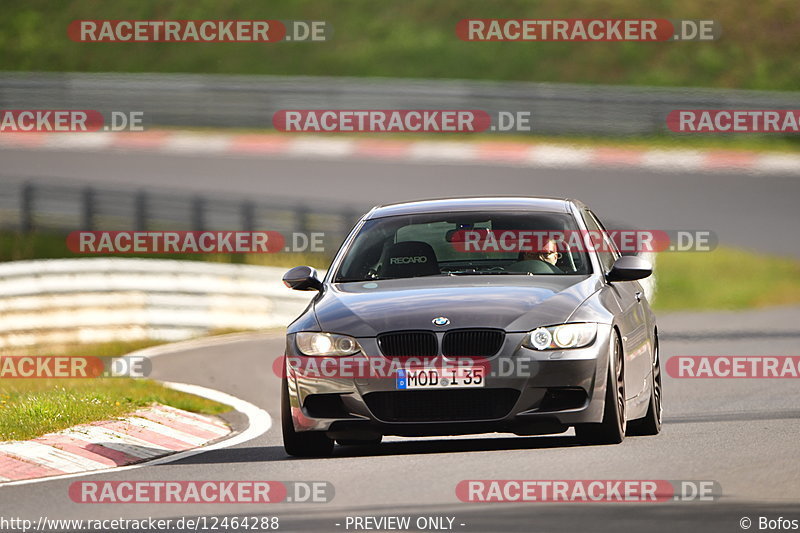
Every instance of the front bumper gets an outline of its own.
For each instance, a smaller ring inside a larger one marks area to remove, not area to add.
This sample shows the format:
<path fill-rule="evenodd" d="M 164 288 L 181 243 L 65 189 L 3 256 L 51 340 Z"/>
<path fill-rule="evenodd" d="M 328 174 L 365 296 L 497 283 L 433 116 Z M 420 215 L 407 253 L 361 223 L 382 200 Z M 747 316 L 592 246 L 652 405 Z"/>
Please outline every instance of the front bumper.
<path fill-rule="evenodd" d="M 452 435 L 493 432 L 507 432 L 525 435 L 559 433 L 576 424 L 601 422 L 603 413 L 611 326 L 599 325 L 595 342 L 586 348 L 541 352 L 521 347 L 525 333 L 508 333 L 498 354 L 486 360 L 488 374 L 483 388 L 459 389 L 398 390 L 394 377 L 344 376 L 320 377 L 319 373 L 310 373 L 298 362 L 307 359 L 297 352 L 292 334 L 287 337 L 285 368 L 293 423 L 296 431 L 326 431 L 331 438 L 370 438 L 377 435 L 421 436 L 430 435 Z M 365 359 L 360 362 L 369 367 L 371 358 L 380 358 L 374 363 L 383 369 L 387 360 L 380 352 L 375 338 L 359 338 L 363 351 L 352 357 Z M 439 355 L 439 361 L 453 361 Z"/>

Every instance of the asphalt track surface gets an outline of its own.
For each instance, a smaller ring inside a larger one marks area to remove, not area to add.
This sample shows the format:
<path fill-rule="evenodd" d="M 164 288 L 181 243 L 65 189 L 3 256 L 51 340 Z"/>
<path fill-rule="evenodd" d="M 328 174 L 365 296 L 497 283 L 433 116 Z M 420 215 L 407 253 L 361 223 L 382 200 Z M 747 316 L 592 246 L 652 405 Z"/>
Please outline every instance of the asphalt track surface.
<path fill-rule="evenodd" d="M 292 459 L 282 449 L 279 425 L 279 380 L 270 369 L 273 359 L 282 353 L 283 337 L 268 333 L 262 337 L 162 355 L 154 360 L 154 378 L 195 384 L 224 391 L 266 409 L 274 421 L 271 429 L 259 437 L 231 448 L 206 452 L 172 463 L 0 489 L 4 516 L 92 519 L 199 516 L 279 516 L 284 531 L 345 531 L 346 516 L 454 516 L 457 531 L 628 531 L 640 528 L 649 531 L 741 531 L 738 520 L 747 515 L 757 524 L 758 516 L 800 518 L 800 466 L 797 455 L 800 432 L 800 391 L 795 380 L 697 380 L 665 378 L 665 427 L 658 437 L 630 437 L 617 446 L 580 446 L 569 434 L 526 438 L 499 434 L 464 437 L 402 439 L 389 438 L 377 448 L 337 447 L 331 459 Z M 462 479 L 629 479 L 714 480 L 721 486 L 721 498 L 712 502 L 568 504 L 518 503 L 489 504 L 461 503 L 454 490 Z M 68 499 L 68 486 L 76 480 L 158 481 L 187 480 L 238 480 L 329 481 L 335 486 L 335 498 L 326 504 L 293 503 L 196 505 L 78 504 Z M 800 307 L 756 312 L 666 315 L 662 318 L 663 356 L 732 354 L 743 355 L 794 353 L 800 335 L 794 326 L 800 316 Z"/>
<path fill-rule="evenodd" d="M 665 426 L 661 436 L 629 438 L 619 446 L 578 446 L 570 435 L 519 437 L 505 435 L 412 439 L 389 438 L 376 449 L 338 447 L 331 459 L 290 459 L 282 450 L 279 425 L 279 381 L 270 364 L 283 350 L 283 339 L 275 335 L 164 355 L 154 360 L 154 378 L 206 386 L 237 396 L 267 410 L 273 418 L 273 428 L 259 437 L 231 448 L 202 453 L 177 462 L 0 489 L 0 516 L 29 518 L 121 518 L 267 515 L 280 517 L 282 531 L 345 531 L 346 516 L 454 516 L 454 531 L 741 531 L 740 518 L 749 517 L 757 531 L 759 517 L 800 519 L 800 463 L 797 459 L 800 439 L 800 391 L 795 380 L 679 380 L 665 376 Z M 611 171 L 541 169 L 279 159 L 164 156 L 1 150 L 2 175 L 36 177 L 119 186 L 147 186 L 207 192 L 297 199 L 314 190 L 332 202 L 367 204 L 435 196 L 498 194 L 575 196 L 585 201 L 604 217 L 627 221 L 641 228 L 716 230 L 722 243 L 800 256 L 797 201 L 800 184 L 798 178 L 745 176 L 734 174 L 692 175 L 647 172 L 643 170 Z M 238 480 L 327 481 L 335 486 L 335 499 L 325 504 L 138 505 L 134 504 L 94 505 L 72 503 L 66 491 L 75 480 Z M 715 480 L 723 490 L 719 501 L 699 502 L 584 504 L 479 504 L 459 502 L 455 494 L 456 483 L 465 479 L 624 479 Z M 659 316 L 663 359 L 676 355 L 797 355 L 800 309 L 788 308 L 746 313 L 700 313 Z"/>

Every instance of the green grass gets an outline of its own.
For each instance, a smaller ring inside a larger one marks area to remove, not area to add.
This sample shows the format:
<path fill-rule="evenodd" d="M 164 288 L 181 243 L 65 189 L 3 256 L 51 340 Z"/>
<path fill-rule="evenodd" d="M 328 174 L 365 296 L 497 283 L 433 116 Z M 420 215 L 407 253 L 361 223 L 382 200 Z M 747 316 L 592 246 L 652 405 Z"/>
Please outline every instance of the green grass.
<path fill-rule="evenodd" d="M 55 7 L 47 0 L 7 3 L 0 18 L 0 70 L 160 72 L 397 77 L 508 80 L 608 84 L 797 90 L 800 76 L 796 55 L 800 13 L 794 0 L 711 0 L 703 3 L 692 0 L 626 0 L 593 2 L 586 0 L 414 0 L 388 3 L 363 0 L 291 0 L 267 3 L 242 0 L 175 0 L 167 3 L 154 0 L 117 0 L 111 3 L 94 0 L 68 0 Z M 629 18 L 715 19 L 722 25 L 722 38 L 713 42 L 462 42 L 455 34 L 455 24 L 462 18 Z M 326 20 L 334 27 L 332 40 L 321 43 L 75 43 L 67 38 L 66 26 L 75 19 L 265 19 Z"/>
<path fill-rule="evenodd" d="M 5 378 L 0 380 L 0 441 L 13 440 L 25 440 L 80 424 L 124 416 L 140 408 L 156 403 L 168 405 L 193 412 L 215 415 L 229 411 L 229 406 L 193 395 L 169 389 L 150 379 L 112 378 L 86 379 L 57 379 Z M 29 355 L 104 356 L 116 356 L 159 343 L 155 341 L 118 342 L 89 345 L 76 345 L 47 350 L 37 349 L 29 351 Z"/>
<path fill-rule="evenodd" d="M 156 403 L 164 404 L 189 411 L 208 414 L 220 414 L 231 409 L 227 406 L 199 397 L 168 389 L 149 379 L 107 378 L 90 380 L 60 379 L 0 379 L 0 441 L 29 439 L 79 424 L 125 416 L 139 408 Z"/>
<path fill-rule="evenodd" d="M 659 254 L 657 260 L 657 289 L 654 307 L 660 311 L 704 310 L 734 310 L 800 303 L 800 260 L 768 255 L 737 249 L 721 247 L 709 252 L 676 252 Z"/>

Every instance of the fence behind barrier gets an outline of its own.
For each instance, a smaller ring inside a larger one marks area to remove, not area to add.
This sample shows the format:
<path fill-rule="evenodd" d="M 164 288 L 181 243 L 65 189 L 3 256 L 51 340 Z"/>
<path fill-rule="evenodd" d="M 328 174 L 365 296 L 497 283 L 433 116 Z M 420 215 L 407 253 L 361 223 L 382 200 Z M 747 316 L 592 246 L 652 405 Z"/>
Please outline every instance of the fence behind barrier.
<path fill-rule="evenodd" d="M 670 88 L 460 80 L 205 75 L 185 74 L 0 72 L 0 109 L 93 109 L 107 114 L 113 111 L 143 111 L 145 126 L 166 126 L 272 128 L 272 116 L 276 111 L 288 109 L 481 109 L 493 114 L 499 111 L 530 111 L 532 119 L 531 134 L 643 135 L 667 132 L 666 115 L 676 109 L 738 108 L 743 109 L 793 109 L 797 107 L 798 92 L 687 88 Z"/>

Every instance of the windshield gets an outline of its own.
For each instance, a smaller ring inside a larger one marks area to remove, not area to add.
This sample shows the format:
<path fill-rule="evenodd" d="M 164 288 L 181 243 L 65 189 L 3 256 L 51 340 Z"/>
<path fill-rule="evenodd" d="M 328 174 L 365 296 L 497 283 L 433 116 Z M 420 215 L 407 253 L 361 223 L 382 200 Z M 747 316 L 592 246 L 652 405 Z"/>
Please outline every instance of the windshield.
<path fill-rule="evenodd" d="M 567 214 L 544 212 L 506 213 L 469 212 L 465 213 L 430 213 L 372 219 L 363 225 L 343 260 L 334 281 L 339 282 L 406 278 L 428 276 L 489 275 L 586 275 L 592 270 L 586 253 L 559 236 L 575 232 L 578 228 L 573 217 Z"/>

